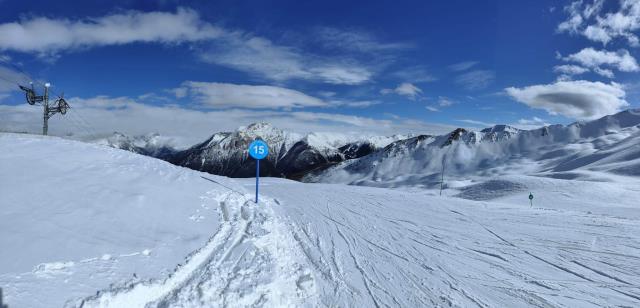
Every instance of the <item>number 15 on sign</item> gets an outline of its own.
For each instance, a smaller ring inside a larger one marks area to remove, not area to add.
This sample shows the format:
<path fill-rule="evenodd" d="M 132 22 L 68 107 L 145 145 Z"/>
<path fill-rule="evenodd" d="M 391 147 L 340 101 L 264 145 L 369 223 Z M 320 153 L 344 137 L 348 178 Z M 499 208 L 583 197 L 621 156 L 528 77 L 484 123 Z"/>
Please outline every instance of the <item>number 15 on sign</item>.
<path fill-rule="evenodd" d="M 269 152 L 268 145 L 264 141 L 260 140 L 254 140 L 249 146 L 249 154 L 252 158 L 256 159 L 256 192 L 255 203 L 258 203 L 259 187 L 259 180 L 260 160 L 266 158 Z"/>

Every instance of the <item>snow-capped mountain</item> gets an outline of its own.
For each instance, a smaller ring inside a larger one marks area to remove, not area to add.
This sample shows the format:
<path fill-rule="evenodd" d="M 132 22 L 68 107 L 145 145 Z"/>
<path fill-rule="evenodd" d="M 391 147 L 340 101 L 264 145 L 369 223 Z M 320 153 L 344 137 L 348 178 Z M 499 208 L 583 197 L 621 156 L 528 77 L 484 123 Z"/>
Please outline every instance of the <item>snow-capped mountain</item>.
<path fill-rule="evenodd" d="M 535 174 L 560 178 L 569 177 L 594 178 L 588 171 L 604 171 L 625 175 L 640 175 L 640 109 L 625 111 L 588 122 L 577 122 L 566 126 L 554 125 L 532 130 L 521 130 L 504 125 L 499 125 L 476 132 L 459 128 L 449 134 L 437 136 L 423 135 L 395 142 L 376 152 L 358 159 L 350 160 L 308 175 L 302 180 L 314 182 L 347 183 L 351 184 L 381 186 L 416 186 L 431 187 L 440 183 L 443 169 L 445 177 L 462 180 L 475 176 L 494 176 L 517 171 L 526 174 Z"/>
<path fill-rule="evenodd" d="M 92 143 L 109 146 L 114 148 L 121 149 L 140 154 L 154 157 L 162 159 L 166 159 L 172 155 L 177 151 L 173 145 L 171 140 L 162 136 L 157 133 L 139 136 L 129 136 L 115 131 L 113 134 L 105 137 L 92 140 Z"/>
<path fill-rule="evenodd" d="M 278 177 L 299 178 L 311 170 L 370 154 L 381 147 L 404 136 L 380 137 L 372 137 L 370 141 L 365 137 L 355 137 L 341 134 L 315 133 L 304 135 L 280 130 L 267 123 L 255 123 L 232 132 L 216 133 L 204 142 L 182 151 L 178 151 L 166 159 L 174 164 L 209 173 L 233 177 L 255 177 L 255 161 L 248 156 L 247 149 L 250 143 L 256 139 L 261 139 L 267 142 L 270 154 L 261 164 L 261 175 Z"/>

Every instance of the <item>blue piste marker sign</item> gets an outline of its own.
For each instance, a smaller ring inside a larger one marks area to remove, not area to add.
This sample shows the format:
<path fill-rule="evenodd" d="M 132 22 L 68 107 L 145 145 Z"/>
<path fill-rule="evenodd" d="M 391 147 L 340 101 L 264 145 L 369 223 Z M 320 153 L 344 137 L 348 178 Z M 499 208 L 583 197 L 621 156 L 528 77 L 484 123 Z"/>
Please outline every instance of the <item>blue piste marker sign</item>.
<path fill-rule="evenodd" d="M 265 141 L 259 140 L 254 140 L 249 146 L 248 150 L 249 154 L 252 158 L 256 159 L 256 190 L 255 203 L 258 203 L 259 187 L 259 180 L 260 160 L 265 158 L 268 156 L 269 150 L 268 146 Z"/>

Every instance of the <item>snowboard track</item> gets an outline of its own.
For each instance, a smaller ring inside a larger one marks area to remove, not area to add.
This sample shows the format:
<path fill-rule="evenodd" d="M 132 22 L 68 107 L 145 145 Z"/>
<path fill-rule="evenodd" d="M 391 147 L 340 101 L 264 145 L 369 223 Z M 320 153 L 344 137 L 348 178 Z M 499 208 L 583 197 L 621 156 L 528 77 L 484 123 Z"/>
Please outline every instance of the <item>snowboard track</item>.
<path fill-rule="evenodd" d="M 315 274 L 307 269 L 308 263 L 287 256 L 297 256 L 296 250 L 286 246 L 288 237 L 298 237 L 297 233 L 279 222 L 271 207 L 274 202 L 265 197 L 259 204 L 254 204 L 251 195 L 232 190 L 219 196 L 217 210 L 221 221 L 221 225 L 203 247 L 189 254 L 183 264 L 179 264 L 172 273 L 162 279 L 142 281 L 130 281 L 118 286 L 113 285 L 108 289 L 86 298 L 67 302 L 66 307 L 184 307 L 210 305 L 226 306 L 230 303 L 243 303 L 250 306 L 276 305 L 293 306 L 315 300 Z M 291 291 L 285 294 L 273 294 L 275 287 L 285 284 Z M 286 268 L 292 269 L 281 275 L 266 276 L 269 271 L 280 271 Z M 245 284 L 255 284 L 250 288 L 251 292 L 246 292 Z M 273 282 L 272 277 L 285 277 Z M 283 252 L 288 255 L 276 255 Z"/>

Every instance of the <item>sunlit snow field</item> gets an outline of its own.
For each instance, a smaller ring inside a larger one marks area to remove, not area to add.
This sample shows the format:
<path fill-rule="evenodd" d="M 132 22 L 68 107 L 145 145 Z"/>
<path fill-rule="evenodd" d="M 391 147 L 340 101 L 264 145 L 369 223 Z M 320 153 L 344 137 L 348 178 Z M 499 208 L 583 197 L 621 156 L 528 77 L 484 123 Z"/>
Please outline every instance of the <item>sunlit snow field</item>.
<path fill-rule="evenodd" d="M 252 305 L 273 307 L 326 306 L 380 307 L 389 306 L 519 307 L 524 306 L 557 307 L 639 306 L 640 297 L 640 179 L 585 169 L 571 179 L 515 172 L 495 177 L 452 178 L 440 197 L 438 190 L 413 187 L 391 189 L 330 184 L 308 184 L 273 178 L 263 179 L 261 203 L 253 204 L 253 179 L 230 179 L 197 172 L 129 152 L 57 138 L 15 134 L 0 134 L 0 284 L 8 307 L 105 306 L 237 306 Z M 527 197 L 531 191 L 535 197 L 531 206 Z"/>

